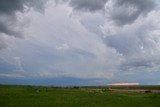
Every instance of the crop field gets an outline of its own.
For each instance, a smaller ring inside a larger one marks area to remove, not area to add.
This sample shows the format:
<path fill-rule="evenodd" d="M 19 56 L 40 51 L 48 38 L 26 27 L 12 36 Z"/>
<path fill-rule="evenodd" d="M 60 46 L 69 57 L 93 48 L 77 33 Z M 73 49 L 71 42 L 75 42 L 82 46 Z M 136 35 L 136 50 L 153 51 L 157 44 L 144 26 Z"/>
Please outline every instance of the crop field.
<path fill-rule="evenodd" d="M 16 86 L 4 85 L 0 85 L 0 107 L 160 107 L 160 96 L 159 89 L 160 91 L 160 86 L 142 86 L 130 87 L 128 86 L 124 87 L 120 86 L 115 87 L 111 86 L 83 87 L 52 87 L 32 86 Z"/>

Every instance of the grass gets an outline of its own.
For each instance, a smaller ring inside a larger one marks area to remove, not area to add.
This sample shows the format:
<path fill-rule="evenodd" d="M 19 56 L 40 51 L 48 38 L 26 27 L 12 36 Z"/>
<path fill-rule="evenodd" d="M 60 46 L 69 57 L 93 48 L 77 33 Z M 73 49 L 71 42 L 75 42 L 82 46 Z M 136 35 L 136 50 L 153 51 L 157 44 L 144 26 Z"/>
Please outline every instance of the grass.
<path fill-rule="evenodd" d="M 135 94 L 111 92 L 106 91 L 102 93 L 101 92 L 97 92 L 85 90 L 82 90 L 78 88 L 61 88 L 43 87 L 23 86 L 7 86 L 1 85 L 0 88 L 0 107 L 160 107 L 160 94 L 156 93 L 143 94 L 141 93 L 133 93 Z"/>

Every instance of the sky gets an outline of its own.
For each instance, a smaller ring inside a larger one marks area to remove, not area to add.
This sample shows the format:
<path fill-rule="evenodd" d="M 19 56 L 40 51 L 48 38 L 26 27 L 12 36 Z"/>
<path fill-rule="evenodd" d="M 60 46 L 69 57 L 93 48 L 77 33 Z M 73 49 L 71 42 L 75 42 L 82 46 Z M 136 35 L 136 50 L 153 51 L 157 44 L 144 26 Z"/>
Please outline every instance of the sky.
<path fill-rule="evenodd" d="M 160 8 L 160 0 L 0 0 L 0 84 L 38 85 L 54 85 L 58 86 L 79 85 L 104 85 L 116 83 L 129 83 L 131 82 L 143 85 L 160 85 Z"/>

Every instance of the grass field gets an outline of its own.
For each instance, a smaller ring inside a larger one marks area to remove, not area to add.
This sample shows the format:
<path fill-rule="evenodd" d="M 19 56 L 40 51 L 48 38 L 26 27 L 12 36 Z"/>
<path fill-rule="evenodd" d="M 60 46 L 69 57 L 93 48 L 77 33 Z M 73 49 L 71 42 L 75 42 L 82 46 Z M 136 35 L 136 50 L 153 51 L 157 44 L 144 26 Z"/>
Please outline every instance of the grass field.
<path fill-rule="evenodd" d="M 160 94 L 158 93 L 135 93 L 111 92 L 107 90 L 108 87 L 101 87 L 79 88 L 73 87 L 75 88 L 67 88 L 43 87 L 23 86 L 9 86 L 1 85 L 0 88 L 0 107 L 160 107 Z M 105 91 L 93 91 L 93 89 L 103 89 L 101 88 L 105 88 Z M 150 88 L 148 87 L 150 89 L 155 88 L 155 87 Z M 156 89 L 160 89 L 158 88 L 156 86 Z"/>

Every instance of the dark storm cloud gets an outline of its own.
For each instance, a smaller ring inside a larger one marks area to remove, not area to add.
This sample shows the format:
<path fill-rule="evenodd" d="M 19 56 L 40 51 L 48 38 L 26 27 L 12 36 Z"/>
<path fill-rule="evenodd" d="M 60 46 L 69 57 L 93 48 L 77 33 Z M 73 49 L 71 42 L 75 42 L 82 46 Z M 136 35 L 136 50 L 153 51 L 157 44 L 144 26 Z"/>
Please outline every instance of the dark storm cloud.
<path fill-rule="evenodd" d="M 0 3 L 0 17 L 1 15 L 0 20 L 0 33 L 3 33 L 7 35 L 12 36 L 18 37 L 20 35 L 19 31 L 13 31 L 13 29 L 11 28 L 11 24 L 13 27 L 12 23 L 13 24 L 12 22 L 16 21 L 16 17 L 15 13 L 18 11 L 22 12 L 24 9 L 23 1 L 21 0 L 1 0 Z M 9 19 L 6 18 L 10 17 L 9 18 Z"/>
<path fill-rule="evenodd" d="M 6 47 L 6 43 L 4 41 L 2 37 L 0 37 L 0 50 L 5 48 Z"/>
<path fill-rule="evenodd" d="M 42 9 L 44 5 L 42 4 L 44 4 L 46 0 L 1 0 L 0 3 L 0 13 L 3 14 L 10 14 L 11 15 L 16 14 L 14 13 L 18 11 L 23 12 L 25 8 L 25 6 L 32 7 L 39 10 L 43 10 Z"/>
<path fill-rule="evenodd" d="M 153 70 L 155 69 L 153 68 L 159 66 L 159 61 L 160 57 L 159 50 L 159 41 L 157 41 L 158 35 L 159 35 L 159 31 L 156 29 L 159 29 L 159 25 L 156 21 L 156 24 L 153 19 L 157 17 L 158 15 L 158 14 L 153 12 L 147 17 L 142 19 L 138 19 L 136 22 L 131 25 L 124 26 L 122 29 L 111 35 L 106 37 L 104 41 L 108 44 L 106 45 L 113 48 L 125 58 L 125 60 L 121 65 L 122 68 L 128 70 L 128 68 L 134 69 L 141 68 L 149 68 Z"/>
<path fill-rule="evenodd" d="M 16 14 L 17 12 L 21 12 L 21 13 L 25 12 L 25 9 L 33 8 L 38 11 L 43 11 L 44 7 L 44 2 L 45 4 L 46 0 L 0 0 L 0 36 L 2 36 L 2 34 L 4 34 L 10 36 L 19 37 L 23 37 L 22 32 L 20 29 L 16 30 L 15 29 L 16 25 L 17 27 L 17 20 L 18 22 Z M 5 43 L 2 39 L 1 37 L 0 39 L 1 39 L 0 42 L 1 40 L 0 46 L 0 48 L 1 50 L 3 46 L 4 48 Z"/>
<path fill-rule="evenodd" d="M 105 10 L 106 12 L 106 14 L 110 20 L 114 21 L 117 25 L 121 25 L 130 24 L 134 22 L 139 16 L 145 16 L 154 9 L 156 5 L 155 1 L 151 0 L 55 0 L 56 3 L 67 2 L 69 2 L 69 4 L 74 10 L 81 11 L 85 12 L 86 11 L 94 12 L 100 10 Z"/>
<path fill-rule="evenodd" d="M 105 9 L 106 11 L 106 15 L 109 16 L 109 19 L 114 21 L 117 25 L 121 25 L 130 24 L 134 22 L 139 16 L 144 16 L 148 14 L 148 13 L 154 9 L 155 5 L 155 1 L 151 0 L 59 0 L 62 2 L 66 2 L 68 1 L 71 7 L 73 7 L 74 10 L 81 11 L 87 11 L 94 12 L 96 11 Z M 56 2 L 60 2 L 57 0 L 56 0 Z"/>
<path fill-rule="evenodd" d="M 8 27 L 5 23 L 1 22 L 0 23 L 0 32 L 3 33 L 4 33 L 10 36 L 21 37 L 21 33 L 17 31 L 14 31 Z"/>
<path fill-rule="evenodd" d="M 23 10 L 23 0 L 1 0 L 0 3 L 0 13 L 7 14 L 13 14 L 14 12 Z"/>
<path fill-rule="evenodd" d="M 134 22 L 140 15 L 144 16 L 148 14 L 150 11 L 154 9 L 155 5 L 154 1 L 152 0 L 115 0 L 112 5 L 113 10 L 109 13 L 110 19 L 115 21 L 117 23 L 115 24 L 122 25 L 129 24 Z"/>
<path fill-rule="evenodd" d="M 0 16 L 0 33 L 4 33 L 11 36 L 19 37 L 19 35 L 21 35 L 19 31 L 16 31 L 12 30 L 11 26 L 10 28 L 11 23 L 14 24 L 16 23 L 13 21 L 16 21 L 16 14 L 14 13 L 19 12 L 24 12 L 24 10 L 31 7 L 39 11 L 42 11 L 43 9 L 43 5 L 45 0 L 44 1 L 40 0 L 36 1 L 38 0 L 34 1 L 36 0 L 1 0 L 0 3 L 0 15 L 6 17 L 6 18 L 7 19 L 7 17 L 11 17 L 7 20 L 6 19 L 5 21 L 7 22 L 4 22 L 4 19 L 3 20 Z M 10 22 L 8 25 L 8 21 Z M 13 22 L 15 23 L 12 23 Z"/>
<path fill-rule="evenodd" d="M 70 3 L 70 4 L 74 9 L 78 10 L 87 11 L 85 10 L 90 11 L 92 11 L 90 12 L 100 10 L 104 8 L 105 4 L 107 1 L 108 0 L 71 0 Z"/>

